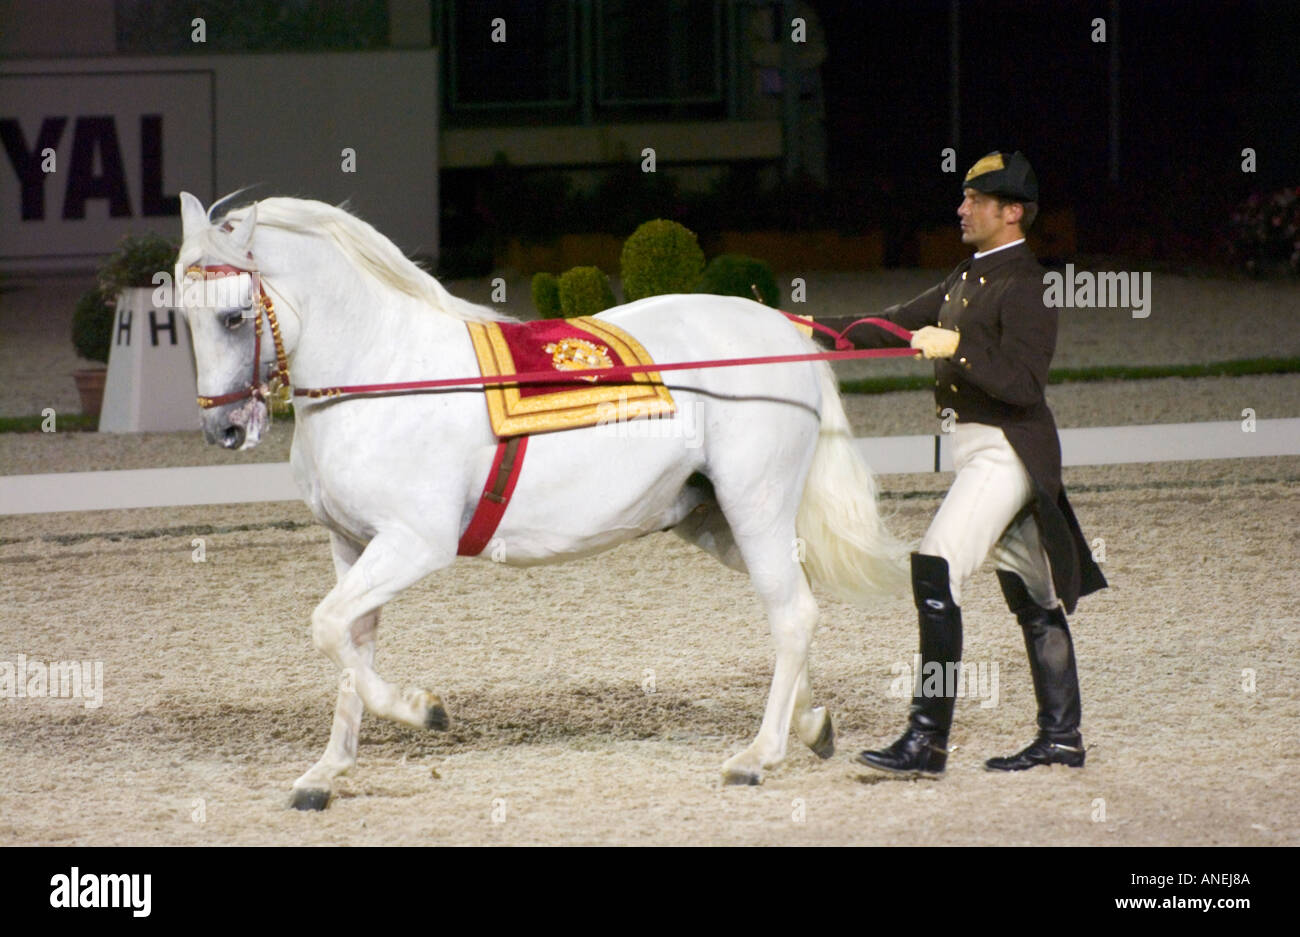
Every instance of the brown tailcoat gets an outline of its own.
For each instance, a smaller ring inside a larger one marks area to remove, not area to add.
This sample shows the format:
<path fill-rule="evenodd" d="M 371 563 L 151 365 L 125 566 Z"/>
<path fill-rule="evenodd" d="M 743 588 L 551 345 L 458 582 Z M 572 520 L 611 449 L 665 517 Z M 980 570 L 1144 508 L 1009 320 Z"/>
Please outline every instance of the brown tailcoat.
<path fill-rule="evenodd" d="M 1057 311 L 1044 303 L 1043 268 L 1024 243 L 980 258 L 963 261 L 942 283 L 908 302 L 888 309 L 881 317 L 914 331 L 930 324 L 961 333 L 957 350 L 950 359 L 935 359 L 936 416 L 951 408 L 956 420 L 999 426 L 1023 463 L 1035 485 L 1037 495 L 1033 510 L 1050 563 L 1056 593 L 1071 614 L 1079 597 L 1106 587 L 1106 582 L 1092 555 L 1062 487 L 1060 443 L 1054 419 L 1043 395 L 1057 334 Z M 858 348 L 899 346 L 905 343 L 877 326 L 862 323 L 845 335 Z M 837 332 L 849 326 L 857 317 L 818 319 Z M 822 332 L 813 333 L 820 343 L 830 344 Z"/>

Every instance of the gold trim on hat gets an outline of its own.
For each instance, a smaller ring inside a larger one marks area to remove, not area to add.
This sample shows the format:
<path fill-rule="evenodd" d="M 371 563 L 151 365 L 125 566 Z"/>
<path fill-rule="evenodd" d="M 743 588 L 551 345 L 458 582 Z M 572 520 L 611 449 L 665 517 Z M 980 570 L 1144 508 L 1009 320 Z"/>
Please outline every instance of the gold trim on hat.
<path fill-rule="evenodd" d="M 973 178 L 992 172 L 1005 169 L 1004 159 L 1001 153 L 994 153 L 982 158 L 973 165 L 966 175 L 964 181 L 969 181 Z"/>

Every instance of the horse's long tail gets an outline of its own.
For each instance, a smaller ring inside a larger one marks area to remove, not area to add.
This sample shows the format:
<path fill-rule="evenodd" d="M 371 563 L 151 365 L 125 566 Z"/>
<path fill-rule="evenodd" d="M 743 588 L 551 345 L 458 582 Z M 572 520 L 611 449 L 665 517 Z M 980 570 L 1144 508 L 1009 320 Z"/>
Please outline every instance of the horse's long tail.
<path fill-rule="evenodd" d="M 904 592 L 910 577 L 906 564 L 908 548 L 888 531 L 878 512 L 876 479 L 853 447 L 850 427 L 843 406 L 834 374 L 828 362 L 819 362 L 822 404 L 819 438 L 796 519 L 796 527 L 805 549 L 804 565 L 812 581 L 844 601 L 864 605 L 868 600 Z"/>

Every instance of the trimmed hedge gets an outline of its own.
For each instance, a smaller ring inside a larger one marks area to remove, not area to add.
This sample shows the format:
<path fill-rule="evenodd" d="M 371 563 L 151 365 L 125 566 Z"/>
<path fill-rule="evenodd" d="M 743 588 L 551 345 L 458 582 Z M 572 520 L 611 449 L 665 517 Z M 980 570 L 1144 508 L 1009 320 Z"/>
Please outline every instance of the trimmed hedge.
<path fill-rule="evenodd" d="M 579 266 L 565 272 L 558 279 L 559 302 L 562 316 L 566 318 L 594 315 L 616 304 L 608 276 L 596 266 Z"/>
<path fill-rule="evenodd" d="M 740 296 L 756 300 L 753 287 L 757 287 L 761 303 L 778 309 L 781 301 L 780 291 L 770 267 L 763 261 L 742 254 L 723 254 L 712 259 L 706 267 L 697 287 L 697 292 L 721 295 Z"/>
<path fill-rule="evenodd" d="M 704 268 L 704 256 L 695 234 L 679 223 L 657 218 L 643 224 L 625 241 L 620 262 L 624 296 L 630 302 L 650 296 L 694 291 Z"/>
<path fill-rule="evenodd" d="M 155 273 L 165 272 L 171 277 L 177 260 L 178 244 L 156 233 L 148 233 L 143 235 L 124 237 L 100 269 L 98 276 L 99 286 L 108 294 L 114 296 L 126 289 L 157 286 L 152 279 Z"/>
<path fill-rule="evenodd" d="M 545 319 L 560 318 L 562 314 L 557 277 L 547 272 L 537 272 L 531 280 L 531 293 L 534 306 L 540 318 Z"/>

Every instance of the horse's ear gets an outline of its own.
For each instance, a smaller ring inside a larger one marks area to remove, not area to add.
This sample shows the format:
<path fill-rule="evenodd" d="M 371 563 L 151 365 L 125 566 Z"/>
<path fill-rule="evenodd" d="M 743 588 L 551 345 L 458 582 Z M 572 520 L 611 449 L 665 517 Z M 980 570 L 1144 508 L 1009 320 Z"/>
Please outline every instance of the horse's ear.
<path fill-rule="evenodd" d="M 183 237 L 187 239 L 209 225 L 207 215 L 200 200 L 188 192 L 180 192 L 180 198 L 183 232 Z"/>
<path fill-rule="evenodd" d="M 242 220 L 237 224 L 231 233 L 230 237 L 234 247 L 248 251 L 250 248 L 254 229 L 256 225 L 257 213 L 257 205 L 255 202 L 249 209 Z"/>

